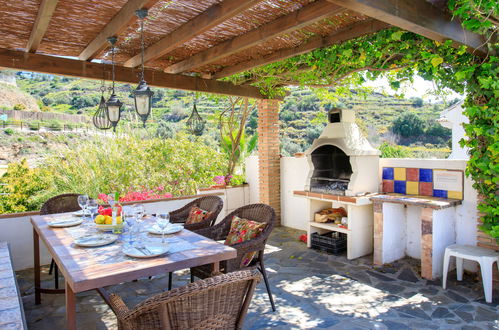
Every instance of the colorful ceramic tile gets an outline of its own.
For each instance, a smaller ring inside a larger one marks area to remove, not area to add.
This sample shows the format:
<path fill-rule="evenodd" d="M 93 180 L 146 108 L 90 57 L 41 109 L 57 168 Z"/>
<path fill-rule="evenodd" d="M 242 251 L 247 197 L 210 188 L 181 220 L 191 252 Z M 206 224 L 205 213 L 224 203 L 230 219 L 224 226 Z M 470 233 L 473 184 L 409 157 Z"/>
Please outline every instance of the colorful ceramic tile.
<path fill-rule="evenodd" d="M 460 191 L 448 191 L 447 194 L 447 198 L 458 199 L 463 199 L 463 193 Z"/>
<path fill-rule="evenodd" d="M 419 169 L 419 181 L 424 182 L 432 182 L 433 180 L 433 174 L 432 169 Z"/>
<path fill-rule="evenodd" d="M 434 197 L 438 197 L 447 198 L 447 190 L 442 190 L 434 189 L 433 191 L 433 195 Z"/>
<path fill-rule="evenodd" d="M 431 182 L 419 182 L 419 194 L 423 196 L 433 196 L 433 183 Z"/>
<path fill-rule="evenodd" d="M 382 174 L 382 179 L 385 180 L 393 180 L 394 178 L 394 168 L 392 167 L 383 167 Z"/>
<path fill-rule="evenodd" d="M 383 180 L 383 182 L 382 191 L 386 193 L 393 193 L 394 191 L 394 181 L 392 180 Z"/>
<path fill-rule="evenodd" d="M 418 195 L 419 193 L 419 182 L 407 181 L 406 186 L 406 194 L 414 195 Z"/>
<path fill-rule="evenodd" d="M 403 181 L 407 180 L 406 179 L 406 168 L 394 168 L 394 180 Z"/>
<path fill-rule="evenodd" d="M 406 181 L 401 181 L 395 180 L 394 183 L 394 191 L 395 193 L 406 194 Z"/>
<path fill-rule="evenodd" d="M 415 182 L 419 181 L 419 169 L 417 168 L 406 168 L 406 177 L 407 181 L 411 181 Z"/>

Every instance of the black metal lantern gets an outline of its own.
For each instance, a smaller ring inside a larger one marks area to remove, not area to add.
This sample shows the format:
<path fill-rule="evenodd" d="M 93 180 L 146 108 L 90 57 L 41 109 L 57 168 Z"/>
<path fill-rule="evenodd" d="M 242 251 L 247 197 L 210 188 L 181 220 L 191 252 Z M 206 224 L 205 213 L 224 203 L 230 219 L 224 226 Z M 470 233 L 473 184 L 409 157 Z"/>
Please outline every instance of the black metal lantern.
<path fill-rule="evenodd" d="M 194 101 L 193 110 L 191 114 L 186 123 L 188 131 L 192 134 L 197 136 L 201 136 L 203 133 L 205 125 L 205 121 L 199 114 L 197 110 L 196 102 L 197 100 L 197 95 Z"/>
<path fill-rule="evenodd" d="M 114 56 L 115 52 L 114 45 L 116 44 L 117 38 L 115 37 L 110 37 L 106 40 L 111 44 L 112 60 L 112 93 L 110 97 L 106 103 L 107 116 L 109 121 L 110 121 L 114 131 L 116 131 L 116 127 L 120 119 L 121 115 L 121 108 L 123 104 L 117 97 L 115 93 L 115 69 Z"/>
<path fill-rule="evenodd" d="M 111 122 L 110 122 L 107 114 L 106 103 L 104 96 L 105 95 L 101 95 L 101 99 L 97 110 L 93 116 L 92 120 L 95 127 L 102 130 L 106 130 L 111 128 L 112 126 Z"/>
<path fill-rule="evenodd" d="M 144 127 L 145 127 L 147 119 L 151 111 L 152 101 L 152 97 L 154 93 L 151 91 L 144 78 L 144 45 L 143 32 L 144 20 L 148 13 L 147 9 L 141 9 L 136 11 L 136 15 L 141 21 L 141 76 L 139 84 L 135 91 L 133 93 L 135 101 L 135 108 L 143 123 Z"/>

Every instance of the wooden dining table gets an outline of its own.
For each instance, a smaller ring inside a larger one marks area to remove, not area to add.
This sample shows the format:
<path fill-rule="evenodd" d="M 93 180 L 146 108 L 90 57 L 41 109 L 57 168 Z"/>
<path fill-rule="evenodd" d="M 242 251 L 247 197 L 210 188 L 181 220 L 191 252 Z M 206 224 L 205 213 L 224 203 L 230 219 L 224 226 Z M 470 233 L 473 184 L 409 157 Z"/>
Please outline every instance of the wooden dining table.
<path fill-rule="evenodd" d="M 175 234 L 164 236 L 170 250 L 164 255 L 151 258 L 134 258 L 123 254 L 123 247 L 127 238 L 127 234 L 122 234 L 119 240 L 112 244 L 99 247 L 86 248 L 75 245 L 74 240 L 78 237 L 96 232 L 95 226 L 91 220 L 86 220 L 80 225 L 71 227 L 59 228 L 49 227 L 48 222 L 61 219 L 65 219 L 74 216 L 70 213 L 60 214 L 31 216 L 31 221 L 33 228 L 34 260 L 35 280 L 35 304 L 41 304 L 41 293 L 64 293 L 66 298 L 66 313 L 67 329 L 76 329 L 76 306 L 75 293 L 91 290 L 97 290 L 104 300 L 109 299 L 104 287 L 132 281 L 137 279 L 155 275 L 166 274 L 174 271 L 208 264 L 212 264 L 214 274 L 219 271 L 219 263 L 224 260 L 235 258 L 237 254 L 235 249 L 197 234 L 185 229 Z M 65 280 L 65 289 L 50 289 L 41 287 L 40 238 L 45 244 L 63 275 Z M 161 235 L 142 233 L 143 241 L 161 242 Z M 147 221 L 143 227 L 147 226 Z"/>

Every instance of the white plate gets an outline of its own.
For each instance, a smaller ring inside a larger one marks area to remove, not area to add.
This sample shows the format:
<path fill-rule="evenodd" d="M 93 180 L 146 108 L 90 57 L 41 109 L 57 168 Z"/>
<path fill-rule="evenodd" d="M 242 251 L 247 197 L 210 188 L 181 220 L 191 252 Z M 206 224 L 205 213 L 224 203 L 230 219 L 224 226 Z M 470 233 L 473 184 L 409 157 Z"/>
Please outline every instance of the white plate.
<path fill-rule="evenodd" d="M 76 239 L 75 240 L 75 244 L 84 247 L 94 247 L 106 245 L 113 243 L 118 239 L 118 235 L 102 234 L 91 234 L 93 235 L 88 235 L 80 237 Z"/>
<path fill-rule="evenodd" d="M 79 218 L 63 218 L 61 219 L 56 219 L 47 222 L 50 227 L 60 228 L 65 227 L 69 227 L 79 225 L 83 223 L 83 219 Z"/>
<path fill-rule="evenodd" d="M 84 211 L 82 210 L 77 211 L 72 213 L 73 216 L 82 217 L 84 215 Z"/>
<path fill-rule="evenodd" d="M 140 258 L 150 258 L 159 256 L 167 253 L 169 248 L 167 244 L 157 243 L 146 243 L 144 248 L 139 249 L 134 247 L 128 246 L 123 249 L 123 253 L 131 257 Z"/>
<path fill-rule="evenodd" d="M 115 226 L 111 225 L 99 224 L 95 224 L 96 228 L 102 231 L 111 231 L 113 230 Z M 120 227 L 123 228 L 123 224 L 118 224 L 120 225 L 116 225 L 116 227 Z"/>
<path fill-rule="evenodd" d="M 166 229 L 165 227 L 164 234 L 166 235 L 175 233 L 179 232 L 184 228 L 183 225 L 179 224 L 170 224 Z M 147 228 L 147 231 L 152 234 L 162 235 L 163 233 L 159 226 L 157 225 L 152 225 Z"/>

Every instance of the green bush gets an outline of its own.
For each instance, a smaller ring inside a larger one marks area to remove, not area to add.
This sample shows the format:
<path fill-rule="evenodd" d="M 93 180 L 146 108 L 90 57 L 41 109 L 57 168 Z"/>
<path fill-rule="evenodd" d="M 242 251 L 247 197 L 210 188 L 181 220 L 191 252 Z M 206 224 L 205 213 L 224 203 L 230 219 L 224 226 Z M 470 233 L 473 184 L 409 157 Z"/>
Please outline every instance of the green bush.
<path fill-rule="evenodd" d="M 60 131 L 63 129 L 64 125 L 61 121 L 57 120 L 50 120 L 45 123 L 45 125 L 51 130 L 56 131 Z"/>
<path fill-rule="evenodd" d="M 10 136 L 11 135 L 15 132 L 14 131 L 12 128 L 6 128 L 5 130 L 4 128 L 4 133 Z"/>
<path fill-rule="evenodd" d="M 13 110 L 17 110 L 19 111 L 26 110 L 26 106 L 23 104 L 15 104 L 13 108 Z"/>
<path fill-rule="evenodd" d="M 28 124 L 29 129 L 33 131 L 38 131 L 40 129 L 41 123 L 41 122 L 37 120 L 32 120 L 34 121 L 30 121 Z"/>
<path fill-rule="evenodd" d="M 44 200 L 37 199 L 37 194 L 43 191 L 47 188 L 46 180 L 47 174 L 44 170 L 29 168 L 26 160 L 22 160 L 21 162 L 9 164 L 7 171 L 0 179 L 0 183 L 4 184 L 0 186 L 0 213 L 10 213 L 21 212 L 39 209 Z"/>
<path fill-rule="evenodd" d="M 410 112 L 409 113 L 405 113 L 396 118 L 391 128 L 393 132 L 403 137 L 413 137 L 420 136 L 424 131 L 424 121 L 415 114 Z"/>
<path fill-rule="evenodd" d="M 380 152 L 381 150 L 381 158 L 409 158 L 411 157 L 411 153 L 402 147 L 400 146 L 395 145 L 391 145 L 386 142 L 383 142 L 379 147 Z"/>

